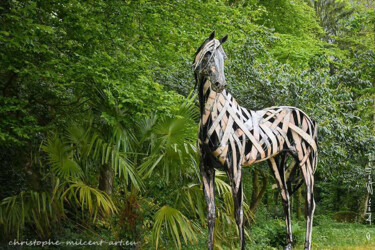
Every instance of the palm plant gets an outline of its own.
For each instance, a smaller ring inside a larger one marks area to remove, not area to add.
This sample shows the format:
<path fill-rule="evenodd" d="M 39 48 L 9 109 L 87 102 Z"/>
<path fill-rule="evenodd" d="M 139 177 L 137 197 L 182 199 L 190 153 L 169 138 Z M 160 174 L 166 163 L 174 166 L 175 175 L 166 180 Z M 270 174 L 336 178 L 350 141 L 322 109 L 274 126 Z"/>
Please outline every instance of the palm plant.
<path fill-rule="evenodd" d="M 113 214 L 117 212 L 117 208 L 109 195 L 96 187 L 97 182 L 91 175 L 103 164 L 108 164 L 125 183 L 131 182 L 134 187 L 140 189 L 142 185 L 140 178 L 129 159 L 127 153 L 128 145 L 124 145 L 124 133 L 115 128 L 111 140 L 106 140 L 94 129 L 90 118 L 89 122 L 83 123 L 71 122 L 61 133 L 53 132 L 41 146 L 42 154 L 46 154 L 45 168 L 47 173 L 44 179 L 50 182 L 53 188 L 47 190 L 22 192 L 18 195 L 6 198 L 0 203 L 0 223 L 4 225 L 4 231 L 8 233 L 16 230 L 18 237 L 21 228 L 27 223 L 34 225 L 41 236 L 46 236 L 51 230 L 51 222 L 59 220 L 64 217 L 64 210 L 67 204 L 78 206 L 83 210 L 87 210 L 95 222 L 99 215 Z"/>
<path fill-rule="evenodd" d="M 190 206 L 194 212 L 188 213 L 195 217 L 196 213 L 201 220 L 204 215 L 204 200 L 202 195 L 202 191 L 198 183 L 198 177 L 195 141 L 197 128 L 196 123 L 199 113 L 194 102 L 196 96 L 188 96 L 175 110 L 170 116 L 152 116 L 143 120 L 138 123 L 139 133 L 140 137 L 137 151 L 145 153 L 137 159 L 140 163 L 138 169 L 144 180 L 150 180 L 151 178 L 158 181 L 149 183 L 145 190 L 152 190 L 155 185 L 168 189 L 169 188 L 174 191 L 162 197 L 164 205 L 155 212 L 152 238 L 157 249 L 164 237 L 170 238 L 174 242 L 176 247 L 181 248 L 181 238 L 184 243 L 196 241 L 196 232 L 199 231 L 199 226 L 186 216 Z"/>
<path fill-rule="evenodd" d="M 24 191 L 17 195 L 3 199 L 0 204 L 0 222 L 3 226 L 3 234 L 9 236 L 14 233 L 19 240 L 22 230 L 26 223 L 31 223 L 35 226 L 37 234 L 41 237 L 45 237 L 49 236 L 53 224 L 59 221 L 64 214 L 61 197 L 61 190 L 59 181 L 57 179 L 55 186 L 51 192 Z"/>
<path fill-rule="evenodd" d="M 68 187 L 64 193 L 65 196 L 69 191 L 73 194 L 79 193 L 80 195 L 76 201 L 80 201 L 81 207 L 87 206 L 91 213 L 94 205 L 92 197 L 95 197 L 97 206 L 96 211 L 101 210 L 107 212 L 115 212 L 116 208 L 108 195 L 97 189 L 84 183 L 89 181 L 89 177 L 88 173 L 97 171 L 98 166 L 105 164 L 109 165 L 114 171 L 126 184 L 131 181 L 134 186 L 139 189 L 142 185 L 141 181 L 128 156 L 128 145 L 124 143 L 124 133 L 115 128 L 113 132 L 113 137 L 107 140 L 102 137 L 100 133 L 94 130 L 92 122 L 87 123 L 82 125 L 72 122 L 66 130 L 63 136 L 52 135 L 42 148 L 48 155 L 49 162 L 52 167 L 53 172 L 65 181 Z"/>
<path fill-rule="evenodd" d="M 187 173 L 192 169 L 191 166 L 195 161 L 195 135 L 197 130 L 196 121 L 199 114 L 194 102 L 194 96 L 188 98 L 183 102 L 180 105 L 171 116 L 157 117 L 151 117 L 139 122 L 140 134 L 144 136 L 140 140 L 141 148 L 142 146 L 147 157 L 143 158 L 143 162 L 139 167 L 139 171 L 145 178 L 149 177 L 157 171 L 168 184 L 171 175 L 175 176 L 182 173 Z"/>

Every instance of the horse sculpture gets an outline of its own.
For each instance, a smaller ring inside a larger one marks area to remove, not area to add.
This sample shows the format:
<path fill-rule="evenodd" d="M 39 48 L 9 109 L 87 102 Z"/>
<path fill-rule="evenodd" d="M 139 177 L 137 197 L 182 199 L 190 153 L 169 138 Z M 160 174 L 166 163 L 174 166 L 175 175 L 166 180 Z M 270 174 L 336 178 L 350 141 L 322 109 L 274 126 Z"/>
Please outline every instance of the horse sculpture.
<path fill-rule="evenodd" d="M 200 168 L 203 184 L 204 194 L 208 209 L 207 221 L 209 230 L 208 248 L 213 250 L 214 240 L 215 210 L 214 186 L 215 168 L 225 170 L 230 181 L 234 203 L 235 219 L 239 232 L 241 249 L 245 248 L 243 221 L 243 201 L 242 166 L 249 166 L 255 163 L 267 160 L 280 189 L 286 218 L 287 236 L 287 244 L 285 249 L 291 249 L 293 240 L 291 222 L 290 202 L 288 189 L 291 189 L 291 180 L 302 172 L 303 176 L 295 185 L 293 192 L 305 182 L 306 186 L 307 210 L 305 249 L 311 249 L 311 239 L 313 218 L 315 203 L 313 194 L 314 180 L 314 174 L 317 164 L 317 124 L 298 108 L 286 106 L 273 107 L 261 110 L 249 110 L 239 105 L 229 92 L 225 92 L 226 83 L 224 72 L 224 61 L 227 57 L 221 45 L 227 40 L 227 35 L 217 41 L 214 31 L 203 43 L 196 52 L 193 67 L 198 90 L 201 116 L 200 120 L 198 140 L 198 146 L 200 158 Z M 296 165 L 286 168 L 286 161 L 288 154 L 295 158 Z"/>

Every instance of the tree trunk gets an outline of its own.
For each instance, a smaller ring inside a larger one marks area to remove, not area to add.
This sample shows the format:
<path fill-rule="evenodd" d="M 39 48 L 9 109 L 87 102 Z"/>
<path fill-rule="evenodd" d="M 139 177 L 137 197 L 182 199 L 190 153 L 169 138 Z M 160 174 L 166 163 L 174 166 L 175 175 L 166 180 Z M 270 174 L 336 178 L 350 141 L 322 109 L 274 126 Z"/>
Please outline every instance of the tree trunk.
<path fill-rule="evenodd" d="M 35 171 L 34 166 L 28 159 L 24 166 L 24 169 L 27 175 L 27 181 L 32 190 L 37 191 L 39 191 L 41 186 L 40 179 L 41 181 L 41 177 L 38 173 L 38 171 Z"/>
<path fill-rule="evenodd" d="M 301 218 L 301 209 L 302 193 L 302 187 L 300 187 L 297 191 L 296 204 L 297 219 L 300 220 Z"/>
<path fill-rule="evenodd" d="M 107 164 L 103 164 L 101 167 L 100 171 L 99 184 L 99 189 L 105 192 L 109 195 L 111 195 L 113 190 L 113 186 L 114 174 L 113 169 Z"/>
<path fill-rule="evenodd" d="M 262 187 L 260 191 L 259 190 L 259 177 L 257 172 L 255 169 L 253 176 L 253 184 L 254 190 L 253 188 L 252 198 L 251 202 L 250 209 L 254 215 L 265 193 L 268 186 L 268 176 L 262 171 L 258 172 L 262 175 Z M 257 184 L 254 185 L 255 181 Z"/>
<path fill-rule="evenodd" d="M 270 211 L 270 196 L 269 192 L 267 192 L 265 193 L 266 205 L 267 211 Z"/>
<path fill-rule="evenodd" d="M 131 233 L 132 237 L 133 240 L 137 240 L 139 239 L 139 235 L 137 233 L 137 226 L 136 228 L 138 218 L 140 215 L 138 211 L 138 210 L 140 206 L 137 192 L 134 188 L 131 193 L 129 193 L 127 197 L 125 202 L 124 207 L 121 213 L 120 222 L 121 227 L 125 229 L 125 232 Z M 124 235 L 125 237 L 128 235 Z"/>
<path fill-rule="evenodd" d="M 252 194 L 251 198 L 250 207 L 252 207 L 255 202 L 259 192 L 259 177 L 258 173 L 256 169 L 254 169 L 252 175 Z"/>

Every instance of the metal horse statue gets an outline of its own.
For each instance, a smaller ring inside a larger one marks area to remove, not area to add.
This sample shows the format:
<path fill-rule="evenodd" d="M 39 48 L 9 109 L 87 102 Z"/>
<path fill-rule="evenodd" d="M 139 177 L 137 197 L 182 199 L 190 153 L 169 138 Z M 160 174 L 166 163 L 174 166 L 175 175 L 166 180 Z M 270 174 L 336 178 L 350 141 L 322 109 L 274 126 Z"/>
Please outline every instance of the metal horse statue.
<path fill-rule="evenodd" d="M 194 73 L 199 94 L 200 110 L 201 114 L 198 143 L 200 158 L 200 169 L 203 183 L 204 193 L 208 208 L 208 217 L 209 237 L 208 248 L 213 250 L 214 240 L 215 210 L 214 186 L 215 168 L 225 170 L 231 183 L 232 193 L 234 202 L 235 218 L 240 238 L 241 249 L 245 249 L 245 243 L 243 223 L 243 201 L 242 166 L 249 166 L 255 163 L 267 160 L 281 192 L 286 220 L 288 242 L 285 248 L 291 249 L 293 239 L 292 235 L 290 201 L 288 189 L 293 192 L 305 182 L 307 199 L 307 219 L 305 245 L 305 249 L 311 249 L 311 239 L 313 218 L 315 203 L 313 194 L 314 174 L 317 164 L 317 124 L 302 111 L 298 108 L 286 106 L 273 107 L 261 110 L 249 110 L 240 106 L 230 94 L 224 90 L 227 85 L 224 74 L 224 61 L 227 57 L 221 45 L 227 40 L 227 35 L 217 41 L 214 31 L 209 38 L 205 40 L 196 53 L 193 65 Z M 296 164 L 287 168 L 286 164 L 288 154 L 295 158 Z M 292 190 L 291 178 L 296 189 Z M 298 179 L 302 171 L 303 177 Z"/>

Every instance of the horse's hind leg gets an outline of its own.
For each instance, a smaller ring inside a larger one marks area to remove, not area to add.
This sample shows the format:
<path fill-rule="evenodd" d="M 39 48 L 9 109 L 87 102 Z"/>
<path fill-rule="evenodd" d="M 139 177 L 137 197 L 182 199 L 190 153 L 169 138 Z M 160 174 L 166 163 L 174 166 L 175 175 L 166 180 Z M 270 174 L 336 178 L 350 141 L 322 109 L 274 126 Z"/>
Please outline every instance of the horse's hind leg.
<path fill-rule="evenodd" d="M 313 194 L 314 181 L 314 177 L 312 172 L 312 168 L 310 162 L 309 158 L 304 165 L 301 166 L 305 181 L 306 187 L 307 210 L 306 227 L 305 249 L 306 250 L 310 250 L 311 248 L 312 227 L 313 225 L 313 217 L 315 209 L 315 202 Z"/>
<path fill-rule="evenodd" d="M 268 162 L 271 169 L 277 182 L 278 187 L 280 188 L 283 205 L 285 216 L 286 227 L 287 235 L 287 240 L 288 242 L 284 249 L 291 249 L 292 247 L 293 240 L 292 231 L 291 216 L 290 203 L 290 199 L 286 182 L 285 175 L 285 166 L 287 153 L 283 153 L 281 156 L 281 161 L 276 161 L 280 158 L 279 157 L 275 158 L 271 158 Z"/>

